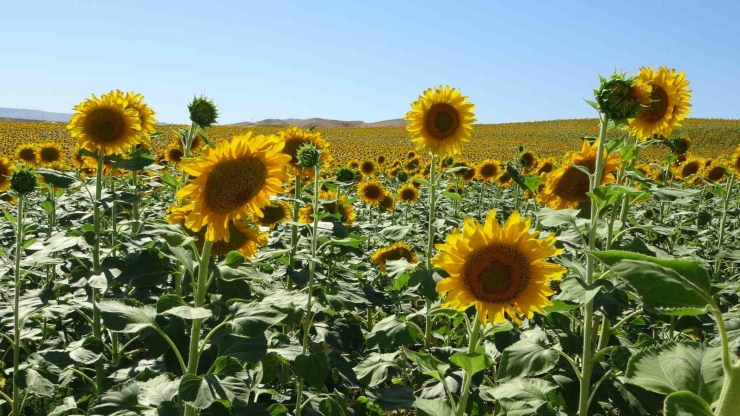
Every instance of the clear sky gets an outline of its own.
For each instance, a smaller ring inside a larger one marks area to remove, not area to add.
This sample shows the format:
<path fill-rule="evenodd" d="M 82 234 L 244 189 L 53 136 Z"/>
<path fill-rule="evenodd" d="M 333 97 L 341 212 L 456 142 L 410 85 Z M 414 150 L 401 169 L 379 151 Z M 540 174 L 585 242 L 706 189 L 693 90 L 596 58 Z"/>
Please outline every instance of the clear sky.
<path fill-rule="evenodd" d="M 374 121 L 403 117 L 416 97 L 428 87 L 445 83 L 458 88 L 475 103 L 478 122 L 499 122 L 591 117 L 594 111 L 582 100 L 591 96 L 600 74 L 609 75 L 615 68 L 634 72 L 644 65 L 667 66 L 685 71 L 694 91 L 692 117 L 740 118 L 740 1 L 717 2 L 689 1 L 483 1 L 479 2 L 447 1 L 256 1 L 61 1 L 5 0 L 0 9 L 0 107 L 67 112 L 87 95 L 116 89 L 140 91 L 164 122 L 187 122 L 186 103 L 195 95 L 205 94 L 214 99 L 222 111 L 221 124 L 270 118 L 321 118 Z"/>

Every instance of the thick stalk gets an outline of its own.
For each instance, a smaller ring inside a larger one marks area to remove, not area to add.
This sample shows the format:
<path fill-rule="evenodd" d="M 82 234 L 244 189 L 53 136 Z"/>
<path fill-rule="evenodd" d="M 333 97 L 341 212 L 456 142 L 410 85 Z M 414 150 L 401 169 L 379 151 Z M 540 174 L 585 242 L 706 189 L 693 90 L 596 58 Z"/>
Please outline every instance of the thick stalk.
<path fill-rule="evenodd" d="M 307 355 L 310 330 L 313 319 L 312 309 L 315 272 L 315 263 L 313 260 L 309 262 L 309 276 L 306 312 L 303 328 L 302 351 L 303 355 Z M 316 165 L 315 170 L 313 197 L 314 217 L 313 219 L 311 241 L 311 255 L 312 259 L 316 257 L 317 251 L 318 215 L 320 183 L 320 165 Z M 297 385 L 297 394 L 295 410 L 295 415 L 300 416 L 301 414 L 303 396 L 304 382 L 303 378 L 299 377 Z"/>
<path fill-rule="evenodd" d="M 140 226 L 139 221 L 140 217 L 139 208 L 139 203 L 136 199 L 133 204 L 132 216 L 134 221 L 132 227 L 133 234 L 135 235 L 138 233 Z M 132 180 L 134 188 L 134 193 L 135 197 L 138 197 L 139 193 L 138 175 L 138 171 L 134 170 L 132 173 Z"/>
<path fill-rule="evenodd" d="M 293 223 L 297 222 L 300 208 L 298 201 L 302 195 L 302 183 L 299 175 L 295 175 L 294 192 L 294 196 L 292 218 Z M 295 266 L 294 259 L 297 249 L 298 239 L 298 232 L 297 225 L 293 224 L 291 226 L 291 249 L 289 255 L 289 267 L 293 268 Z M 289 277 L 288 280 L 288 289 L 292 288 L 292 283 Z"/>
<path fill-rule="evenodd" d="M 197 282 L 195 282 L 195 291 L 194 295 L 196 308 L 202 307 L 205 302 L 206 293 L 208 288 L 207 285 L 209 275 L 208 270 L 213 242 L 211 241 L 205 241 L 200 258 Z M 187 372 L 189 374 L 197 375 L 198 364 L 200 355 L 199 350 L 200 335 L 202 323 L 202 319 L 194 319 L 192 325 L 189 352 Z M 187 416 L 195 416 L 195 409 L 187 404 L 185 414 Z"/>
<path fill-rule="evenodd" d="M 192 123 L 184 144 L 184 158 L 189 158 L 191 155 L 190 151 L 194 138 L 197 134 L 197 129 L 200 127 L 194 122 Z M 179 186 L 180 187 L 184 186 L 188 181 L 189 177 L 188 173 L 183 170 L 181 180 Z"/>
<path fill-rule="evenodd" d="M 21 283 L 21 279 L 20 262 L 23 251 L 23 233 L 24 211 L 24 194 L 19 194 L 17 205 L 16 234 L 15 260 L 14 269 L 14 303 L 13 316 L 14 322 L 13 365 L 14 375 L 18 374 L 20 361 L 20 348 L 21 344 L 20 333 L 20 315 L 19 310 Z M 20 388 L 13 382 L 13 393 L 12 404 L 13 416 L 19 416 L 21 407 L 20 404 Z"/>
<path fill-rule="evenodd" d="M 110 177 L 110 183 L 111 191 L 113 198 L 111 209 L 111 249 L 114 254 L 116 250 L 117 228 L 117 209 L 116 198 L 115 179 Z"/>
<path fill-rule="evenodd" d="M 98 153 L 96 176 L 96 182 L 94 206 L 93 212 L 94 218 L 94 231 L 95 237 L 93 247 L 93 270 L 97 271 L 101 268 L 100 255 L 101 228 L 102 214 L 100 207 L 100 200 L 102 199 L 104 156 Z M 92 296 L 93 318 L 92 326 L 93 328 L 93 336 L 102 341 L 102 322 L 100 311 L 98 308 L 98 303 L 100 295 L 99 289 L 92 287 Z M 96 376 L 96 391 L 100 392 L 104 391 L 104 383 L 105 377 L 103 360 L 99 359 L 95 364 Z"/>
<path fill-rule="evenodd" d="M 429 216 L 428 241 L 426 253 L 427 261 L 427 269 L 432 270 L 432 263 L 431 263 L 434 246 L 435 235 L 436 205 L 437 181 L 436 174 L 436 159 L 433 154 L 430 169 L 429 205 Z M 424 344 L 427 349 L 431 346 L 433 317 L 430 315 L 430 311 L 432 304 L 431 300 L 426 299 L 425 333 Z"/>
<path fill-rule="evenodd" d="M 717 244 L 717 249 L 718 251 L 722 249 L 725 235 L 725 226 L 728 213 L 729 203 L 735 176 L 734 174 L 730 176 L 726 185 L 725 192 L 722 209 L 722 214 L 720 218 L 719 230 L 719 234 Z M 720 272 L 721 260 L 719 254 L 715 262 L 714 278 L 716 279 L 720 276 Z"/>
<path fill-rule="evenodd" d="M 457 410 L 456 408 L 455 416 L 463 416 L 465 412 L 466 406 L 470 391 L 470 385 L 473 374 L 469 374 L 466 370 L 462 387 L 460 401 L 459 399 Z M 482 324 L 479 319 L 478 313 L 476 313 L 471 331 L 470 330 L 469 339 L 468 354 L 472 354 L 476 352 L 479 342 L 479 336 Z"/>
<path fill-rule="evenodd" d="M 583 320 L 584 338 L 582 361 L 582 376 L 580 381 L 579 412 L 579 416 L 588 416 L 588 402 L 593 364 L 593 326 L 594 306 L 592 300 L 584 305 L 584 316 Z M 601 120 L 601 126 L 597 151 L 597 157 L 595 167 L 595 171 L 591 180 L 590 189 L 591 191 L 600 185 L 603 173 L 604 163 L 604 144 L 606 137 L 608 122 L 608 118 L 604 115 Z M 591 207 L 589 238 L 589 250 L 592 251 L 596 248 L 596 233 L 598 218 L 598 208 L 596 204 L 592 202 Z M 592 256 L 587 256 L 587 274 L 586 276 L 587 284 L 593 284 L 595 261 Z"/>
<path fill-rule="evenodd" d="M 740 415 L 740 368 L 733 365 L 729 372 L 725 371 L 725 379 L 716 410 L 715 414 L 718 416 L 736 416 Z"/>

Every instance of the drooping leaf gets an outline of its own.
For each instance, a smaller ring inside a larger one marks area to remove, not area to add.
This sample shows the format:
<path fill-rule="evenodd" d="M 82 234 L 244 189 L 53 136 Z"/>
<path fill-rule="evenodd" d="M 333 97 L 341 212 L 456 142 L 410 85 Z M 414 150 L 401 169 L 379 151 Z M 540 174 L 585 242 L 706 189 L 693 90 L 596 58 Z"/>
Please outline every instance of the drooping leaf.
<path fill-rule="evenodd" d="M 420 335 L 415 327 L 407 322 L 399 320 L 395 315 L 390 315 L 377 323 L 368 336 L 367 341 L 368 348 L 372 348 L 376 347 L 382 350 L 393 349 L 405 345 L 413 344 Z"/>
<path fill-rule="evenodd" d="M 550 347 L 546 345 L 546 336 L 542 331 L 531 333 L 529 337 L 521 339 L 503 351 L 501 361 L 499 373 L 497 381 L 503 382 L 512 380 L 519 377 L 540 375 L 554 368 L 557 364 L 559 357 L 558 353 Z"/>
<path fill-rule="evenodd" d="M 103 321 L 107 328 L 116 332 L 131 333 L 136 333 L 147 327 L 156 327 L 156 309 L 152 306 L 134 307 L 128 306 L 118 301 L 104 299 L 99 302 L 98 305 Z"/>
<path fill-rule="evenodd" d="M 373 387 L 383 382 L 388 376 L 388 372 L 390 368 L 398 367 L 395 361 L 398 355 L 399 354 L 396 352 L 392 353 L 384 354 L 373 353 L 369 354 L 367 358 L 358 364 L 354 369 L 358 379 L 365 385 L 369 387 Z"/>
<path fill-rule="evenodd" d="M 664 416 L 715 416 L 708 403 L 695 394 L 687 391 L 682 391 L 673 393 L 666 397 L 664 405 Z"/>

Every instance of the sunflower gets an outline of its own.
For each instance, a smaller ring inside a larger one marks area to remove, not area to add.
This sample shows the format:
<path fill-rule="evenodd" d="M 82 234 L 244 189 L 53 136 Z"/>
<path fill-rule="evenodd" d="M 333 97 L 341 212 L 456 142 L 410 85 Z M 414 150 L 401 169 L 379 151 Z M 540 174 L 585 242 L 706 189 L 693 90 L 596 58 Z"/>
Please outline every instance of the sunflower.
<path fill-rule="evenodd" d="M 410 263 L 415 265 L 418 261 L 418 256 L 413 252 L 408 244 L 403 242 L 397 242 L 391 246 L 377 249 L 371 257 L 372 261 L 378 264 L 379 269 L 384 273 L 386 272 L 387 261 L 406 259 Z"/>
<path fill-rule="evenodd" d="M 407 157 L 408 159 L 412 159 L 416 157 L 417 157 L 417 155 L 415 151 L 412 150 L 407 153 Z"/>
<path fill-rule="evenodd" d="M 407 204 L 412 205 L 418 201 L 419 197 L 419 192 L 416 187 L 410 184 L 406 184 L 398 190 L 398 199 Z"/>
<path fill-rule="evenodd" d="M 491 159 L 487 159 L 479 163 L 477 171 L 478 176 L 481 180 L 489 182 L 495 179 L 499 175 L 501 171 L 501 167 L 499 162 Z"/>
<path fill-rule="evenodd" d="M 476 176 L 477 174 L 476 167 L 474 166 L 468 166 L 466 170 L 462 171 L 460 177 L 464 182 L 469 182 L 473 180 Z"/>
<path fill-rule="evenodd" d="M 285 144 L 281 152 L 291 157 L 289 165 L 291 169 L 297 172 L 306 171 L 313 171 L 313 168 L 302 170 L 298 165 L 299 161 L 297 155 L 299 148 L 306 144 L 313 144 L 318 150 L 323 151 L 329 146 L 318 132 L 305 130 L 295 126 L 291 126 L 279 133 L 278 137 Z M 328 161 L 328 153 L 323 152 L 321 156 L 321 161 Z"/>
<path fill-rule="evenodd" d="M 411 104 L 412 110 L 406 114 L 405 119 L 411 123 L 405 127 L 412 135 L 412 141 L 416 144 L 419 151 L 431 152 L 435 155 L 453 155 L 462 153 L 462 143 L 470 140 L 472 129 L 472 124 L 476 121 L 473 113 L 474 105 L 457 90 L 448 86 L 440 86 L 433 89 L 428 89 L 415 102 Z"/>
<path fill-rule="evenodd" d="M 379 205 L 385 195 L 385 191 L 382 186 L 378 181 L 372 180 L 370 181 L 366 181 L 359 185 L 358 189 L 358 193 L 363 201 L 368 204 L 373 205 Z"/>
<path fill-rule="evenodd" d="M 11 161 L 5 157 L 0 156 L 0 192 L 8 190 L 10 187 L 10 178 L 14 171 L 15 167 Z"/>
<path fill-rule="evenodd" d="M 704 178 L 713 182 L 717 183 L 721 183 L 725 178 L 725 174 L 727 173 L 727 169 L 724 165 L 724 163 L 716 163 L 716 164 L 705 167 L 703 174 Z"/>
<path fill-rule="evenodd" d="M 509 173 L 505 171 L 504 171 L 497 179 L 496 181 L 499 187 L 506 188 L 510 187 L 512 183 L 512 179 Z"/>
<path fill-rule="evenodd" d="M 449 184 L 446 189 L 446 192 L 451 193 L 457 193 L 457 194 L 462 196 L 464 192 L 464 187 L 453 183 L 454 184 Z"/>
<path fill-rule="evenodd" d="M 406 162 L 404 165 L 405 170 L 409 172 L 413 172 L 417 171 L 420 167 L 421 166 L 421 162 L 419 158 L 418 157 L 414 157 Z"/>
<path fill-rule="evenodd" d="M 38 147 L 32 144 L 25 144 L 17 147 L 15 153 L 17 160 L 22 163 L 29 166 L 37 166 L 39 157 Z"/>
<path fill-rule="evenodd" d="M 591 201 L 587 194 L 590 190 L 590 181 L 588 176 L 573 165 L 585 167 L 593 174 L 596 169 L 596 161 L 599 141 L 595 141 L 593 145 L 589 145 L 588 141 L 584 141 L 580 152 L 571 152 L 567 153 L 569 160 L 566 166 L 547 174 L 545 189 L 537 194 L 540 203 L 545 204 L 554 209 L 576 208 L 580 203 Z M 621 160 L 617 154 L 611 153 L 604 159 L 604 168 L 599 186 L 614 180 L 612 172 L 620 167 Z"/>
<path fill-rule="evenodd" d="M 376 160 L 379 165 L 381 165 L 385 164 L 386 160 L 387 160 L 385 156 L 383 155 L 379 155 Z"/>
<path fill-rule="evenodd" d="M 730 166 L 734 173 L 738 175 L 740 175 L 740 146 L 739 146 L 733 156 L 730 162 Z"/>
<path fill-rule="evenodd" d="M 521 167 L 527 170 L 534 168 L 537 162 L 537 158 L 532 151 L 525 151 L 520 154 L 519 158 Z"/>
<path fill-rule="evenodd" d="M 215 149 L 208 149 L 199 157 L 185 160 L 180 164 L 183 170 L 197 178 L 177 192 L 177 197 L 193 204 L 193 209 L 186 221 L 186 227 L 197 231 L 207 224 L 208 228 L 205 236 L 208 241 L 229 240 L 228 225 L 233 219 L 251 215 L 262 218 L 262 207 L 269 203 L 269 196 L 278 194 L 286 177 L 283 166 L 290 162 L 290 156 L 282 152 L 284 143 L 273 136 L 253 135 L 249 132 L 243 135 L 236 136 L 230 141 L 220 142 Z"/>
<path fill-rule="evenodd" d="M 480 322 L 505 323 L 505 314 L 518 325 L 522 316 L 532 318 L 535 312 L 544 313 L 543 307 L 553 304 L 547 298 L 555 293 L 549 288 L 549 280 L 560 280 L 566 270 L 563 266 L 544 261 L 549 257 L 559 254 L 562 250 L 554 248 L 555 240 L 554 234 L 541 239 L 538 232 L 529 234 L 531 219 L 522 220 L 518 212 L 513 213 L 502 228 L 497 220 L 493 210 L 487 217 L 485 224 L 480 224 L 469 217 L 465 219 L 461 234 L 457 229 L 447 236 L 445 243 L 436 245 L 439 252 L 431 261 L 434 266 L 445 271 L 450 276 L 438 282 L 436 289 L 441 296 L 445 296 L 443 305 L 463 310 L 475 305 Z"/>
<path fill-rule="evenodd" d="M 305 224 L 313 224 L 313 217 L 314 212 L 312 204 L 307 204 L 299 209 L 298 222 Z"/>
<path fill-rule="evenodd" d="M 553 171 L 555 167 L 555 163 L 554 162 L 551 158 L 548 158 L 541 161 L 537 168 L 536 173 L 538 176 L 544 174 L 549 173 Z"/>
<path fill-rule="evenodd" d="M 273 227 L 280 222 L 291 220 L 291 208 L 285 203 L 281 201 L 275 201 L 262 208 L 263 216 L 257 220 L 258 224 L 266 226 Z"/>
<path fill-rule="evenodd" d="M 392 211 L 395 207 L 395 199 L 390 191 L 386 191 L 381 201 L 380 202 L 380 206 L 381 206 L 387 210 Z"/>
<path fill-rule="evenodd" d="M 366 176 L 369 176 L 374 174 L 376 170 L 376 166 L 374 162 L 371 160 L 366 160 L 360 165 L 359 169 L 362 174 Z"/>
<path fill-rule="evenodd" d="M 261 232 L 258 227 L 247 227 L 242 220 L 237 220 L 229 223 L 228 230 L 230 239 L 217 241 L 212 245 L 212 254 L 217 255 L 225 255 L 232 251 L 238 251 L 246 257 L 250 258 L 254 256 L 260 246 L 264 246 L 267 241 L 268 233 Z M 199 238 L 195 245 L 201 250 L 203 243 L 203 239 Z M 205 230 L 198 231 L 198 237 L 203 237 Z"/>
<path fill-rule="evenodd" d="M 676 168 L 677 177 L 682 180 L 687 178 L 690 176 L 698 174 L 704 166 L 704 160 L 694 157 L 690 157 L 684 162 Z"/>
<path fill-rule="evenodd" d="M 128 101 L 120 92 L 112 91 L 98 98 L 94 95 L 73 108 L 77 111 L 72 117 L 67 127 L 72 137 L 77 138 L 78 147 L 87 149 L 92 152 L 99 152 L 105 155 L 119 153 L 124 153 L 137 143 L 142 127 L 138 112 L 130 106 Z"/>
<path fill-rule="evenodd" d="M 46 142 L 38 146 L 38 155 L 40 160 L 40 164 L 47 166 L 56 163 L 60 162 L 63 158 L 63 153 L 60 147 L 55 144 L 50 142 Z"/>
<path fill-rule="evenodd" d="M 155 113 L 152 108 L 145 103 L 143 95 L 132 92 L 128 92 L 125 96 L 125 100 L 130 108 L 132 108 L 137 111 L 139 118 L 141 127 L 140 131 L 142 135 L 147 136 L 156 132 L 156 118 L 154 117 Z"/>
<path fill-rule="evenodd" d="M 350 203 L 347 204 L 346 195 L 341 195 L 338 199 L 333 191 L 321 191 L 318 198 L 323 201 L 322 204 L 323 209 L 330 214 L 340 216 L 340 221 L 345 225 L 351 225 L 354 221 L 356 217 L 356 212 Z"/>
<path fill-rule="evenodd" d="M 675 127 L 679 127 L 689 112 L 691 93 L 687 88 L 689 84 L 683 72 L 679 73 L 672 69 L 661 67 L 656 71 L 651 68 L 643 67 L 637 76 L 637 84 L 646 84 L 652 87 L 650 97 L 652 102 L 645 108 L 637 111 L 637 117 L 629 120 L 629 131 L 641 140 L 651 139 L 654 135 L 667 137 Z"/>
<path fill-rule="evenodd" d="M 174 143 L 169 145 L 165 151 L 164 155 L 164 159 L 171 165 L 179 165 L 184 157 L 184 152 L 181 147 L 177 144 Z"/>

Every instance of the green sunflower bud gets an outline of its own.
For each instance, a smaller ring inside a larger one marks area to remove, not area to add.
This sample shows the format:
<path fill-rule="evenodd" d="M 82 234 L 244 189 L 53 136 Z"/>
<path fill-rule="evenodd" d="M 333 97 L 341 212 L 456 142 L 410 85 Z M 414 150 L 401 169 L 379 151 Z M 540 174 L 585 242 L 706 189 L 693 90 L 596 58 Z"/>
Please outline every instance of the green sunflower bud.
<path fill-rule="evenodd" d="M 37 186 L 37 177 L 35 172 L 27 168 L 21 168 L 23 169 L 16 170 L 13 174 L 10 181 L 11 183 L 11 189 L 20 195 L 28 194 L 34 191 Z"/>
<path fill-rule="evenodd" d="M 402 170 L 399 170 L 397 173 L 396 178 L 401 182 L 406 182 L 409 178 L 409 176 L 407 172 Z"/>
<path fill-rule="evenodd" d="M 297 154 L 298 164 L 300 167 L 305 169 L 312 168 L 319 164 L 321 153 L 315 146 L 313 143 L 308 143 L 303 145 L 298 149 Z"/>
<path fill-rule="evenodd" d="M 354 182 L 356 175 L 356 171 L 350 168 L 346 167 L 342 167 L 337 171 L 336 176 L 336 180 L 340 182 L 350 183 Z"/>
<path fill-rule="evenodd" d="M 218 110 L 213 101 L 208 99 L 204 96 L 199 97 L 194 97 L 193 101 L 188 106 L 191 121 L 202 128 L 209 127 L 215 123 L 216 123 L 218 116 Z"/>
<path fill-rule="evenodd" d="M 639 101 L 640 99 L 640 90 L 634 88 L 635 82 L 635 78 L 626 78 L 625 73 L 615 73 L 608 79 L 601 77 L 601 83 L 599 89 L 594 91 L 595 97 L 600 111 L 618 124 L 626 124 L 628 119 L 637 117 L 637 112 L 642 108 Z"/>

